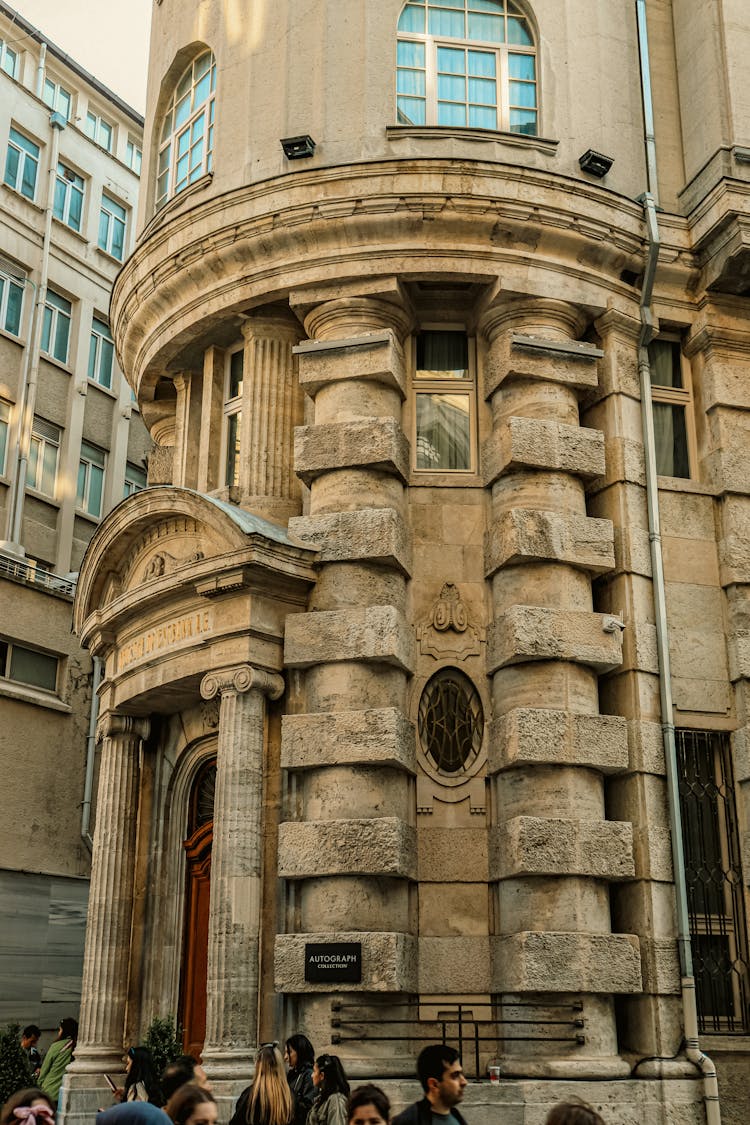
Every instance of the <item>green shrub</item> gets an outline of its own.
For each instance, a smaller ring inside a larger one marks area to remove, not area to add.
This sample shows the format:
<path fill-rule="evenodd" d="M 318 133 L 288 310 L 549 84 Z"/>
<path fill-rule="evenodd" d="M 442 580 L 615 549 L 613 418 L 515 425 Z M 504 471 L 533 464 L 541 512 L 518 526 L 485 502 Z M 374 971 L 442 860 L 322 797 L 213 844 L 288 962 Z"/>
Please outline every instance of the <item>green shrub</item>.
<path fill-rule="evenodd" d="M 147 1031 L 143 1044 L 150 1050 L 154 1063 L 155 1075 L 160 1076 L 167 1065 L 183 1054 L 183 1029 L 177 1024 L 173 1016 L 154 1017 Z"/>
<path fill-rule="evenodd" d="M 16 1024 L 9 1024 L 4 1030 L 0 1031 L 0 1105 L 4 1104 L 11 1095 L 21 1089 L 27 1088 L 33 1085 L 32 1077 L 27 1057 L 20 1043 L 20 1026 Z"/>

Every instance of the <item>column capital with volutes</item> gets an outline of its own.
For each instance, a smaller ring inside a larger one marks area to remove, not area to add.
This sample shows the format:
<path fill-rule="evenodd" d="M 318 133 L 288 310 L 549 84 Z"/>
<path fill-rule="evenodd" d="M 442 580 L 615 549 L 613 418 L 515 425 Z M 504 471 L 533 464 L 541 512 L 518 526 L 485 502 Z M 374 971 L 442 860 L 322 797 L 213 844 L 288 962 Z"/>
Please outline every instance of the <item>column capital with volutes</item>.
<path fill-rule="evenodd" d="M 106 738 L 112 739 L 132 737 L 144 741 L 148 738 L 150 731 L 150 720 L 146 718 L 121 714 L 114 712 L 107 712 L 99 718 L 96 728 L 96 742 L 100 743 Z"/>
<path fill-rule="evenodd" d="M 274 700 L 278 699 L 284 692 L 284 680 L 279 674 L 260 669 L 248 664 L 238 664 L 210 672 L 204 676 L 200 686 L 201 697 L 207 700 L 220 696 L 256 691 Z"/>
<path fill-rule="evenodd" d="M 568 302 L 548 298 L 501 295 L 481 313 L 478 319 L 478 329 L 491 344 L 503 334 L 512 332 L 564 341 L 577 339 L 583 334 L 588 322 L 587 314 L 579 307 Z"/>

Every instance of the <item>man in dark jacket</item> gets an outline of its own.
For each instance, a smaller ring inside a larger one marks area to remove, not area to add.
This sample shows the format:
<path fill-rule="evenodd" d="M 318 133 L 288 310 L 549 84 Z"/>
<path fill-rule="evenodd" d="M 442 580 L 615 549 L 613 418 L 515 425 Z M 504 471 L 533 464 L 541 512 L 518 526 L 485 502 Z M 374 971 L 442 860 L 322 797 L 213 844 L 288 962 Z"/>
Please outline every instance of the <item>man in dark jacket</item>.
<path fill-rule="evenodd" d="M 424 1047 L 417 1060 L 417 1073 L 426 1096 L 409 1107 L 394 1119 L 393 1125 L 467 1125 L 457 1108 L 458 1103 L 462 1100 L 467 1082 L 463 1072 L 458 1052 L 452 1047 L 440 1043 Z"/>

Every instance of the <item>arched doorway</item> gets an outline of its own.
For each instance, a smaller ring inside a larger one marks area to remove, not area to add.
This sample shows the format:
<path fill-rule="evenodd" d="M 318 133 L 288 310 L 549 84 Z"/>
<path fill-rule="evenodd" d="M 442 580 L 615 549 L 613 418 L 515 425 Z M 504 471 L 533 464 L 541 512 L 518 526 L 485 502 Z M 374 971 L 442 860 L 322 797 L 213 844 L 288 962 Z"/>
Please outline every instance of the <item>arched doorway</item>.
<path fill-rule="evenodd" d="M 186 852 L 186 900 L 179 1018 L 184 1030 L 183 1043 L 185 1052 L 200 1058 L 205 1040 L 207 961 L 211 856 L 213 833 L 213 815 L 216 774 L 216 759 L 211 759 L 202 766 L 193 783 L 190 796 L 187 835 L 183 845 Z"/>

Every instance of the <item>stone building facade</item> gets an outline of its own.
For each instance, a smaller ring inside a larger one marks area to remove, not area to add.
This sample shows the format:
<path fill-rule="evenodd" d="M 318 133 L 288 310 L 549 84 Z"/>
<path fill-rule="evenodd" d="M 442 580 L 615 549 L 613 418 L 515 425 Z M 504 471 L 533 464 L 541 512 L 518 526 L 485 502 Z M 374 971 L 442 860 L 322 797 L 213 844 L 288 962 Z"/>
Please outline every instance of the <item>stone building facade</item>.
<path fill-rule="evenodd" d="M 102 776 L 88 925 L 81 1044 L 64 1095 L 71 1121 L 97 1102 L 100 1076 L 155 1015 L 177 1011 L 224 1097 L 248 1081 L 255 1044 L 300 1030 L 341 1056 L 350 1076 L 383 1078 L 403 1104 L 419 1043 L 442 1032 L 461 1045 L 467 1071 L 481 1075 L 495 1058 L 504 1082 L 469 1088 L 468 1119 L 541 1123 L 549 1105 L 573 1090 L 597 1104 L 608 1122 L 718 1120 L 710 1054 L 720 1067 L 723 1120 L 745 1121 L 748 1038 L 747 862 L 748 362 L 746 223 L 750 117 L 743 67 L 750 45 L 750 14 L 735 2 L 555 0 L 382 0 L 255 3 L 250 13 L 225 0 L 155 6 L 138 245 L 115 284 L 112 313 L 119 356 L 157 446 L 146 491 L 128 499 L 96 531 L 82 565 L 74 621 L 85 646 L 104 662 L 99 732 Z M 326 977 L 316 956 L 353 956 L 355 980 Z"/>
<path fill-rule="evenodd" d="M 6 4 L 0 4 L 0 627 L 0 747 L 5 803 L 0 832 L 0 1022 L 36 1023 L 52 1034 L 62 1017 L 78 1014 L 90 862 L 95 756 L 92 720 L 92 661 L 70 630 L 76 574 L 88 541 L 104 515 L 129 492 L 146 484 L 145 457 L 152 443 L 115 356 L 108 315 L 112 282 L 134 243 L 143 119 Z"/>

